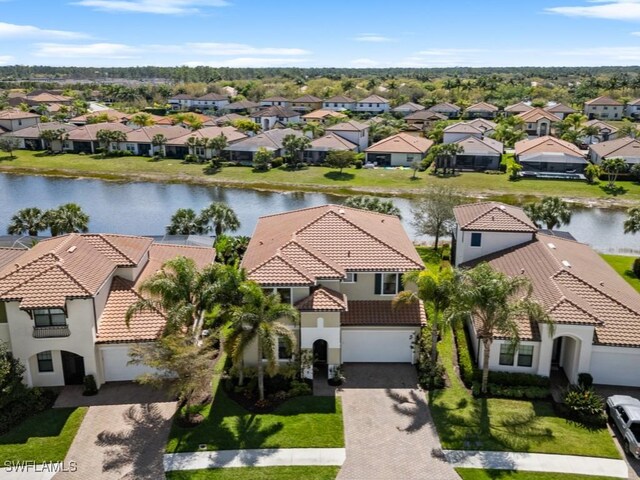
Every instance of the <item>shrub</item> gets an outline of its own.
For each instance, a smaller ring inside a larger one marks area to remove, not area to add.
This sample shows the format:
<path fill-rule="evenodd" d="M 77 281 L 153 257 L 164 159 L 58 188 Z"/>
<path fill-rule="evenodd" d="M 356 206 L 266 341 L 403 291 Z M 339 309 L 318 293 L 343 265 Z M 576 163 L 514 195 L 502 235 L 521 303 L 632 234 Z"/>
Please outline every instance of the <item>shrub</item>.
<path fill-rule="evenodd" d="M 634 260 L 632 268 L 633 272 L 636 276 L 638 278 L 640 278 L 640 257 Z"/>
<path fill-rule="evenodd" d="M 95 379 L 93 375 L 86 375 L 83 380 L 84 388 L 83 395 L 88 396 L 97 395 L 98 391 Z"/>
<path fill-rule="evenodd" d="M 588 388 L 573 385 L 569 387 L 564 397 L 564 408 L 568 417 L 571 419 L 584 424 L 594 426 L 602 426 L 606 425 L 606 415 L 604 411 L 604 402 L 602 398 L 596 394 L 593 388 Z"/>
<path fill-rule="evenodd" d="M 460 376 L 464 384 L 469 388 L 472 384 L 475 370 L 464 325 L 462 322 L 457 322 L 453 325 L 454 331 L 454 336 L 457 349 L 458 361 Z"/>
<path fill-rule="evenodd" d="M 308 382 L 295 380 L 291 382 L 291 386 L 287 394 L 291 397 L 303 396 L 312 394 L 312 389 Z"/>
<path fill-rule="evenodd" d="M 518 179 L 519 178 L 519 174 L 523 168 L 522 165 L 514 161 L 507 168 L 507 172 L 509 176 L 509 180 L 513 181 Z"/>
<path fill-rule="evenodd" d="M 500 170 L 485 170 L 484 173 L 490 175 L 502 175 L 504 172 Z"/>
<path fill-rule="evenodd" d="M 520 399 L 539 400 L 548 398 L 550 395 L 550 390 L 548 387 L 534 386 L 513 386 L 501 385 L 493 383 L 489 383 L 487 386 L 487 396 L 514 399 Z M 481 383 L 477 381 L 473 383 L 472 392 L 475 397 L 482 396 L 481 389 Z"/>
<path fill-rule="evenodd" d="M 525 387 L 529 386 L 544 387 L 548 388 L 550 385 L 550 378 L 533 374 L 510 372 L 489 371 L 489 383 L 505 386 L 520 386 Z M 481 382 L 482 370 L 477 370 L 474 375 L 474 381 Z"/>
<path fill-rule="evenodd" d="M 361 160 L 355 160 L 353 163 L 354 168 L 357 169 L 361 169 L 363 166 L 363 164 Z"/>
<path fill-rule="evenodd" d="M 601 169 L 598 165 L 594 164 L 590 164 L 585 168 L 584 172 L 583 172 L 588 183 L 590 184 L 594 182 L 594 180 L 598 179 L 602 173 Z"/>
<path fill-rule="evenodd" d="M 187 154 L 186 156 L 185 154 L 184 160 L 185 162 L 190 163 L 198 162 L 199 160 L 198 156 L 193 154 Z"/>
<path fill-rule="evenodd" d="M 584 388 L 591 388 L 593 384 L 593 378 L 591 374 L 587 373 L 580 373 L 578 376 L 578 385 Z"/>
<path fill-rule="evenodd" d="M 284 159 L 281 157 L 275 157 L 271 162 L 271 166 L 274 168 L 278 168 L 282 166 L 284 163 Z"/>

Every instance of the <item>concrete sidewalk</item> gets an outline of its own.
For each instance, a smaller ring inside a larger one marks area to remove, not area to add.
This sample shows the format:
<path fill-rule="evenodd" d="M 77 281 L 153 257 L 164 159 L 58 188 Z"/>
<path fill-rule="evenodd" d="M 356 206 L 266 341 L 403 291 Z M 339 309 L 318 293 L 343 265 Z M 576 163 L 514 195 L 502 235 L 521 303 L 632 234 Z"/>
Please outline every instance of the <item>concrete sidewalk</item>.
<path fill-rule="evenodd" d="M 529 471 L 559 473 L 565 473 L 622 478 L 628 478 L 628 467 L 625 460 L 565 455 L 507 452 L 470 451 L 454 450 L 443 450 L 447 460 L 454 468 L 470 468 Z"/>
<path fill-rule="evenodd" d="M 298 466 L 341 466 L 346 458 L 345 448 L 292 448 L 290 449 L 254 449 L 195 452 L 168 454 L 164 454 L 164 471 L 204 469 L 219 468 L 242 467 Z"/>

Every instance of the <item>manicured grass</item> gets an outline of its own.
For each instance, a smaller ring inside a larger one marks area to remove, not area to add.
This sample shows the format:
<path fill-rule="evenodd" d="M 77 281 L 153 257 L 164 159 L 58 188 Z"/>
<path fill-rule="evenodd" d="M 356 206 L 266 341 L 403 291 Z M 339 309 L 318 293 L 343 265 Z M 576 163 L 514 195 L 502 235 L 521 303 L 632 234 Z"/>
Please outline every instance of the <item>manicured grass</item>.
<path fill-rule="evenodd" d="M 614 477 L 597 476 L 573 474 L 552 473 L 540 472 L 519 471 L 499 470 L 489 470 L 466 468 L 457 468 L 456 471 L 463 480 L 493 480 L 497 479 L 512 480 L 614 480 Z"/>
<path fill-rule="evenodd" d="M 443 448 L 457 450 L 513 451 L 576 455 L 612 458 L 621 458 L 606 428 L 593 430 L 556 416 L 550 402 L 501 399 L 475 399 L 464 387 L 454 370 L 452 361 L 453 349 L 452 330 L 447 329 L 439 346 L 439 351 L 447 374 L 451 381 L 451 386 L 443 390 L 430 392 L 430 405 L 433 418 L 438 431 Z"/>
<path fill-rule="evenodd" d="M 270 414 L 252 414 L 227 397 L 222 388 L 218 388 L 213 403 L 201 411 L 206 420 L 195 428 L 182 428 L 175 423 L 172 428 L 166 449 L 167 453 L 197 451 L 200 444 L 206 444 L 208 450 L 248 449 L 259 448 L 316 448 L 344 447 L 344 439 L 340 398 L 306 396 L 293 398 L 287 401 Z"/>
<path fill-rule="evenodd" d="M 38 463 L 63 461 L 70 446 L 86 413 L 87 408 L 77 408 L 51 409 L 35 414 L 0 437 L 0 466 L 6 461 L 34 461 Z"/>
<path fill-rule="evenodd" d="M 640 293 L 640 279 L 633 273 L 632 268 L 633 263 L 636 257 L 620 255 L 601 254 L 602 258 L 619 274 L 632 286 Z"/>
<path fill-rule="evenodd" d="M 236 468 L 228 468 L 204 470 L 180 471 L 167 472 L 166 475 L 167 480 L 276 480 L 331 480 L 335 479 L 339 471 L 339 467 L 298 466 L 296 467 L 258 467 Z"/>
<path fill-rule="evenodd" d="M 616 196 L 603 189 L 604 183 L 594 185 L 573 181 L 522 179 L 515 182 L 509 181 L 506 175 L 489 175 L 471 172 L 448 178 L 437 178 L 424 172 L 418 173 L 418 179 L 412 180 L 412 170 L 359 169 L 346 169 L 341 176 L 336 170 L 323 167 L 315 167 L 293 172 L 278 168 L 262 173 L 253 172 L 250 167 L 226 167 L 217 173 L 209 174 L 204 164 L 185 164 L 179 159 L 166 159 L 157 162 L 145 157 L 100 158 L 88 155 L 66 154 L 52 156 L 22 150 L 15 152 L 17 158 L 11 161 L 8 156 L 0 157 L 0 171 L 30 174 L 42 174 L 68 176 L 86 176 L 117 180 L 139 180 L 173 182 L 186 182 L 279 190 L 319 190 L 341 194 L 362 193 L 409 195 L 419 194 L 427 185 L 446 184 L 476 196 L 488 196 L 509 201 L 528 200 L 536 196 L 555 195 L 561 192 L 564 197 L 586 200 L 607 198 L 625 202 L 640 200 L 640 184 L 628 181 L 617 182 L 622 189 Z"/>

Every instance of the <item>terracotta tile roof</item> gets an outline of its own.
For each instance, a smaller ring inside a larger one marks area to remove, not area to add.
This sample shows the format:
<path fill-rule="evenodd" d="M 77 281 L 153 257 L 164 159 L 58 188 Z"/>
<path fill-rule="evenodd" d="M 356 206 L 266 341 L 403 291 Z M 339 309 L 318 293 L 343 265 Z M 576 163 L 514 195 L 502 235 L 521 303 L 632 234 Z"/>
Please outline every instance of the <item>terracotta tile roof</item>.
<path fill-rule="evenodd" d="M 318 151 L 341 150 L 355 150 L 359 147 L 351 142 L 336 134 L 329 133 L 316 139 L 312 140 L 309 150 Z"/>
<path fill-rule="evenodd" d="M 229 99 L 228 95 L 213 93 L 209 93 L 204 95 L 196 98 L 198 99 L 196 100 L 203 101 L 222 101 L 227 100 Z"/>
<path fill-rule="evenodd" d="M 521 208 L 496 202 L 478 202 L 454 207 L 454 213 L 456 221 L 462 230 L 485 231 L 520 232 L 536 232 L 538 229 Z"/>
<path fill-rule="evenodd" d="M 360 326 L 364 325 L 377 326 L 417 326 L 426 325 L 427 318 L 422 301 L 400 306 L 394 307 L 391 301 L 349 301 L 348 310 L 340 315 L 341 326 Z"/>
<path fill-rule="evenodd" d="M 556 104 L 545 107 L 545 111 L 546 110 L 553 113 L 566 113 L 568 114 L 577 112 L 576 111 L 576 110 L 564 104 L 560 103 L 556 103 Z"/>
<path fill-rule="evenodd" d="M 35 118 L 39 118 L 41 115 L 29 112 L 24 112 L 20 110 L 6 110 L 4 111 L 0 111 L 0 120 L 4 119 L 11 120 L 18 119 Z"/>
<path fill-rule="evenodd" d="M 386 99 L 378 95 L 372 94 L 374 95 L 370 95 L 363 99 L 357 101 L 356 103 L 360 104 L 365 103 L 388 103 L 390 102 Z"/>
<path fill-rule="evenodd" d="M 179 256 L 183 256 L 193 259 L 197 267 L 200 269 L 214 262 L 216 254 L 214 248 L 166 244 L 158 243 L 152 243 L 148 250 L 149 259 L 143 270 L 136 279 L 135 286 L 137 287 L 150 276 L 159 271 L 164 263 Z"/>
<path fill-rule="evenodd" d="M 422 109 L 414 112 L 406 116 L 404 120 L 411 121 L 416 120 L 420 121 L 429 120 L 435 121 L 442 120 L 447 120 L 448 118 L 447 116 L 429 109 L 429 110 Z"/>
<path fill-rule="evenodd" d="M 293 100 L 294 103 L 318 103 L 322 102 L 322 99 L 314 96 L 312 95 L 307 94 Z"/>
<path fill-rule="evenodd" d="M 573 156 L 583 156 L 583 152 L 578 147 L 571 143 L 551 136 L 544 136 L 538 138 L 516 142 L 515 147 L 515 152 L 516 156 L 535 153 L 562 153 Z"/>
<path fill-rule="evenodd" d="M 629 137 L 625 137 L 591 145 L 590 149 L 602 158 L 613 158 L 618 157 L 625 158 L 640 159 L 640 140 Z"/>
<path fill-rule="evenodd" d="M 597 119 L 586 121 L 585 126 L 594 126 L 600 130 L 601 133 L 604 129 L 609 131 L 609 133 L 614 133 L 618 131 L 618 128 L 615 127 L 601 120 Z"/>
<path fill-rule="evenodd" d="M 552 113 L 544 110 L 540 108 L 534 108 L 530 110 L 519 114 L 518 116 L 525 122 L 536 122 L 543 118 L 548 120 L 552 122 L 559 122 L 562 120 Z"/>
<path fill-rule="evenodd" d="M 123 120 L 128 118 L 130 116 L 127 114 L 116 110 L 110 109 L 92 112 L 91 112 L 75 117 L 70 120 L 71 123 L 86 123 L 89 119 L 93 117 L 102 116 L 106 114 L 109 119 L 109 122 L 120 122 Z"/>
<path fill-rule="evenodd" d="M 169 100 L 190 100 L 198 98 L 194 95 L 186 94 L 177 94 L 170 97 Z"/>
<path fill-rule="evenodd" d="M 53 94 L 44 92 L 38 94 L 32 95 L 28 95 L 26 98 L 32 101 L 41 103 L 45 103 L 56 102 L 61 103 L 70 102 L 73 98 L 65 96 Z"/>
<path fill-rule="evenodd" d="M 4 267 L 25 253 L 25 250 L 20 248 L 16 248 L 0 247 L 0 273 Z"/>
<path fill-rule="evenodd" d="M 481 102 L 474 104 L 465 109 L 466 112 L 484 111 L 495 112 L 499 110 L 497 106 L 490 104 L 486 102 Z"/>
<path fill-rule="evenodd" d="M 458 112 L 462 109 L 460 107 L 456 105 L 451 103 L 443 102 L 444 103 L 439 103 L 429 108 L 430 110 L 438 112 L 440 111 L 451 112 Z"/>
<path fill-rule="evenodd" d="M 398 133 L 398 134 L 388 137 L 377 142 L 365 149 L 365 152 L 398 153 L 407 153 L 411 154 L 415 153 L 420 154 L 425 154 L 433 144 L 433 141 L 422 137 L 418 137 L 404 133 Z"/>
<path fill-rule="evenodd" d="M 324 119 L 328 117 L 344 118 L 347 116 L 342 113 L 331 110 L 319 109 L 313 111 L 306 114 L 301 117 L 306 120 Z"/>
<path fill-rule="evenodd" d="M 282 149 L 283 145 L 282 143 L 285 137 L 288 135 L 302 136 L 303 135 L 300 131 L 289 128 L 282 129 L 273 129 L 251 137 L 246 138 L 228 146 L 225 150 L 232 151 L 256 151 L 260 148 L 265 148 L 272 151 Z"/>
<path fill-rule="evenodd" d="M 260 107 L 260 104 L 252 101 L 245 100 L 243 101 L 239 101 L 227 104 L 222 108 L 225 110 L 240 110 L 251 109 Z"/>
<path fill-rule="evenodd" d="M 150 143 L 155 135 L 160 134 L 164 135 L 169 140 L 190 134 L 190 130 L 178 125 L 165 126 L 157 125 L 152 126 L 142 127 L 127 132 L 127 141 L 134 143 Z"/>
<path fill-rule="evenodd" d="M 315 278 L 330 279 L 341 279 L 345 277 L 345 270 L 322 253 L 314 250 L 298 241 L 291 241 L 280 249 L 285 256 L 301 267 Z"/>
<path fill-rule="evenodd" d="M 460 122 L 447 126 L 444 130 L 445 133 L 454 133 L 475 134 L 483 134 L 483 130 L 482 130 L 467 122 Z"/>
<path fill-rule="evenodd" d="M 167 141 L 167 145 L 174 145 L 183 146 L 190 137 L 211 139 L 223 135 L 226 137 L 228 143 L 233 143 L 248 138 L 248 136 L 238 130 L 234 127 L 228 126 L 224 127 L 214 126 L 212 127 L 206 127 L 192 132 L 187 130 L 183 135 L 173 138 Z"/>
<path fill-rule="evenodd" d="M 597 105 L 610 106 L 623 106 L 623 104 L 615 100 L 608 96 L 601 96 L 596 98 L 585 102 L 585 105 L 594 105 L 599 106 Z"/>
<path fill-rule="evenodd" d="M 506 107 L 504 109 L 505 112 L 516 113 L 516 114 L 521 113 L 527 112 L 533 109 L 531 105 L 524 102 L 520 102 Z"/>
<path fill-rule="evenodd" d="M 275 96 L 271 97 L 268 97 L 261 100 L 261 101 L 266 102 L 289 102 L 289 99 L 285 98 L 287 97 L 279 96 Z"/>
<path fill-rule="evenodd" d="M 277 254 L 261 264 L 247 271 L 248 278 L 257 282 L 264 286 L 281 285 L 304 286 L 310 286 L 314 284 L 314 280 L 310 274 L 306 272 L 300 265 L 295 265 L 289 260 L 278 254 Z"/>
<path fill-rule="evenodd" d="M 296 303 L 295 306 L 299 311 L 337 311 L 344 312 L 348 310 L 347 300 L 344 294 L 324 287 L 320 287 L 308 296 Z"/>
<path fill-rule="evenodd" d="M 324 100 L 325 103 L 355 103 L 355 100 L 343 95 L 338 95 Z"/>
<path fill-rule="evenodd" d="M 503 144 L 493 139 L 486 137 L 481 139 L 471 136 L 470 136 L 454 142 L 462 147 L 463 149 L 462 155 L 501 155 L 504 150 Z"/>
<path fill-rule="evenodd" d="M 475 127 L 484 132 L 489 130 L 493 130 L 497 127 L 496 123 L 486 119 L 482 118 L 478 118 L 464 122 Z"/>
<path fill-rule="evenodd" d="M 352 120 L 346 122 L 340 123 L 326 128 L 326 131 L 360 131 L 368 129 L 369 125 Z"/>
<path fill-rule="evenodd" d="M 225 123 L 230 122 L 232 122 L 236 120 L 248 118 L 244 116 L 234 113 L 228 113 L 230 114 L 223 115 L 214 119 L 217 125 L 221 126 Z"/>
<path fill-rule="evenodd" d="M 251 115 L 252 118 L 273 117 L 291 118 L 300 116 L 300 113 L 293 110 L 287 107 L 277 106 L 272 106 L 253 113 Z"/>
<path fill-rule="evenodd" d="M 40 122 L 33 126 L 23 128 L 14 132 L 10 132 L 7 136 L 22 138 L 39 139 L 42 132 L 50 130 L 55 130 L 62 129 L 68 132 L 77 129 L 77 126 L 59 122 L 48 122 L 40 123 Z"/>
<path fill-rule="evenodd" d="M 120 131 L 128 133 L 134 130 L 120 123 L 109 123 L 105 122 L 103 123 L 89 124 L 81 126 L 69 132 L 69 140 L 76 141 L 97 141 L 97 132 L 104 129 L 107 130 Z"/>

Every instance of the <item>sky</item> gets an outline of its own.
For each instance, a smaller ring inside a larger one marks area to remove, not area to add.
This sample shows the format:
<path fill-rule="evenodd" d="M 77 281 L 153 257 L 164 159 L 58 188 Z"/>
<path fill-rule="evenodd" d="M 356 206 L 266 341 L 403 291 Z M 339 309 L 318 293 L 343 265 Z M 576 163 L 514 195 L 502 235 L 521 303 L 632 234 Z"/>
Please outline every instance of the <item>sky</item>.
<path fill-rule="evenodd" d="M 160 66 L 195 65 L 243 67 L 298 66 L 303 67 L 478 67 L 640 65 L 640 0 L 324 0 L 313 2 L 302 0 L 0 0 L 0 65 L 105 66 L 156 65 Z"/>

